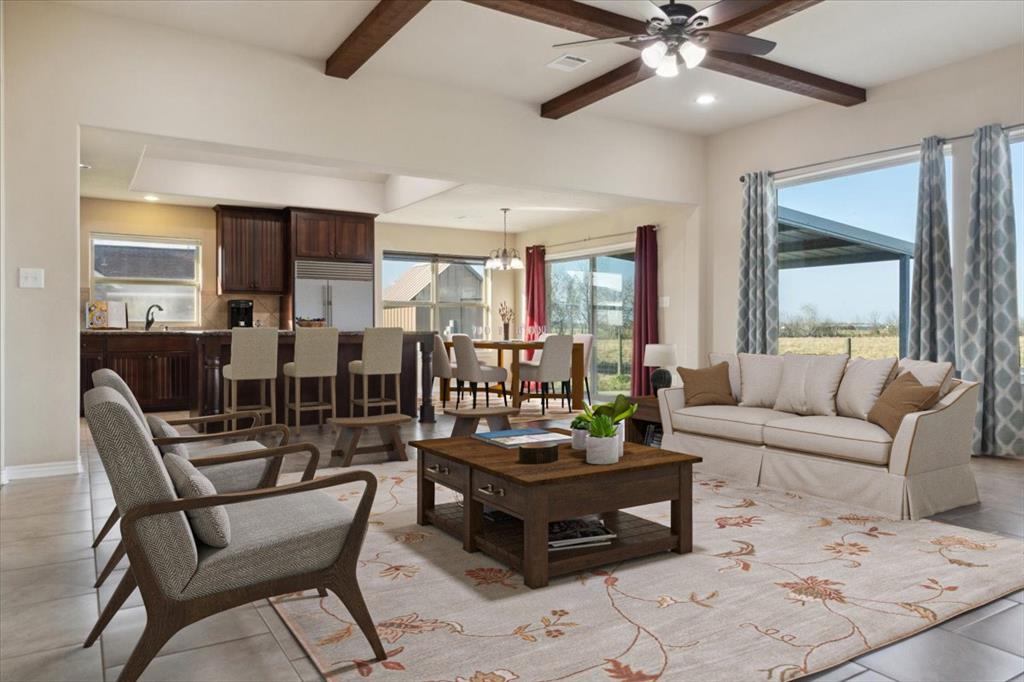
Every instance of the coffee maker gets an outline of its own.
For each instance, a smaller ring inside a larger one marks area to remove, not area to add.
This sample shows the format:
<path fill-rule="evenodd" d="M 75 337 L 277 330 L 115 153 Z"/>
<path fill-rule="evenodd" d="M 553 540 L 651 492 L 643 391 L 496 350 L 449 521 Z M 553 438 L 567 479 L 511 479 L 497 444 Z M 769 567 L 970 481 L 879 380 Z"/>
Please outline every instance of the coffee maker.
<path fill-rule="evenodd" d="M 245 327 L 249 328 L 253 327 L 253 300 L 228 300 L 229 324 L 229 328 L 241 327 Z"/>

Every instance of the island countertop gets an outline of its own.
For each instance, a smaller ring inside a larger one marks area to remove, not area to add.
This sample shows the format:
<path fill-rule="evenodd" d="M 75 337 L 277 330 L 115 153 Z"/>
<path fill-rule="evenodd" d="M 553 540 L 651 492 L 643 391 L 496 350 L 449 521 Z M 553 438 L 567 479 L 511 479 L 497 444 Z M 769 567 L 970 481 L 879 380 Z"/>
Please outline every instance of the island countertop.
<path fill-rule="evenodd" d="M 135 393 L 144 411 L 164 411 L 188 409 L 193 416 L 204 416 L 224 412 L 222 367 L 230 362 L 231 331 L 226 329 L 157 329 L 150 331 L 130 329 L 126 330 L 81 330 L 81 382 L 82 393 L 92 388 L 91 373 L 100 367 L 109 367 L 122 376 Z M 401 386 L 401 412 L 428 422 L 435 421 L 431 396 L 433 379 L 432 374 L 433 332 L 406 332 L 403 339 Z M 339 417 L 349 415 L 349 361 L 361 358 L 363 332 L 340 332 L 338 347 L 337 401 Z M 295 331 L 279 330 L 278 368 L 293 360 Z M 242 382 L 239 387 L 239 401 L 243 404 L 258 403 L 258 382 Z M 317 400 L 319 387 L 316 379 L 302 381 L 303 402 Z M 277 386 L 278 422 L 284 422 L 283 373 L 279 368 Z M 304 412 L 301 423 L 316 423 L 316 412 Z M 386 392 L 390 398 L 394 390 L 393 382 L 387 382 Z M 376 394 L 379 383 L 373 382 L 372 395 Z M 417 393 L 422 397 L 417 406 Z M 419 374 L 417 378 L 417 358 L 419 362 Z"/>

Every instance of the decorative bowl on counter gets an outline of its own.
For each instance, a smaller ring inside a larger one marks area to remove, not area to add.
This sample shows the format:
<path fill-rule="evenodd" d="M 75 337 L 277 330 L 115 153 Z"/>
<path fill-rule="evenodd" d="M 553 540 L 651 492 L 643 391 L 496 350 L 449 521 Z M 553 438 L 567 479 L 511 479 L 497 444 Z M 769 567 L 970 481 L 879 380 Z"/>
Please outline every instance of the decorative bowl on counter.
<path fill-rule="evenodd" d="M 296 324 L 301 327 L 310 327 L 321 328 L 326 327 L 326 321 L 322 318 L 296 318 Z"/>

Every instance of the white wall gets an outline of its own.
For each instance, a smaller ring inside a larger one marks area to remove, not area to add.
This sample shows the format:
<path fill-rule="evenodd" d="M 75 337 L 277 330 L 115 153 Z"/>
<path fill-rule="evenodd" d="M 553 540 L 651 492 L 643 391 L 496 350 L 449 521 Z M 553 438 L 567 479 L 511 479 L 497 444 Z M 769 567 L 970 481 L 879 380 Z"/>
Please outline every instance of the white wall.
<path fill-rule="evenodd" d="M 1024 122 L 1024 48 L 1018 45 L 869 90 L 867 103 L 850 108 L 816 105 L 714 136 L 708 142 L 707 208 L 705 231 L 709 244 L 708 297 L 711 324 L 707 327 L 709 349 L 730 351 L 735 345 L 739 234 L 742 194 L 738 177 L 748 171 L 777 170 L 914 143 L 929 135 L 952 137 L 972 132 L 975 127 L 990 123 L 1015 124 Z"/>
<path fill-rule="evenodd" d="M 64 4 L 20 1 L 7 3 L 4 30 L 7 120 L 4 142 L 8 164 L 19 172 L 5 181 L 7 236 L 3 333 L 7 355 L 1 374 L 15 402 L 3 406 L 8 431 L 3 435 L 8 467 L 76 460 L 78 441 L 78 129 L 87 125 L 339 159 L 408 174 L 516 186 L 573 189 L 680 202 L 696 202 L 703 193 L 702 141 L 698 138 L 582 114 L 558 122 L 541 118 L 533 105 L 397 78 L 356 77 L 346 81 L 323 76 L 321 63 L 95 13 Z M 46 268 L 46 289 L 18 289 L 12 279 L 19 265 Z"/>

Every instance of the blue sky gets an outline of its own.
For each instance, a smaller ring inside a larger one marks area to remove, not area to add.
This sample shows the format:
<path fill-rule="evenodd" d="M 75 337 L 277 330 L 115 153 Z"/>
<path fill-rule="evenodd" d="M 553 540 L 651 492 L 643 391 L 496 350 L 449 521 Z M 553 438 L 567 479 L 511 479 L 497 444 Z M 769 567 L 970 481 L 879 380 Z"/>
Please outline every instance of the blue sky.
<path fill-rule="evenodd" d="M 914 239 L 918 174 L 917 161 L 907 164 L 779 189 L 780 205 L 910 241 Z M 868 321 L 876 314 L 882 320 L 896 313 L 898 306 L 898 263 L 888 262 L 787 270 L 780 271 L 780 309 L 782 316 L 799 312 L 804 305 L 814 305 L 822 316 L 837 321 Z M 1021 223 L 1024 219 L 1024 141 L 1011 145 L 1014 172 L 1013 183 L 1017 234 L 1018 265 L 1023 262 L 1024 241 L 1021 237 Z M 1024 275 L 1018 266 L 1019 305 L 1024 309 Z M 947 158 L 947 188 L 952 180 L 952 172 Z"/>

